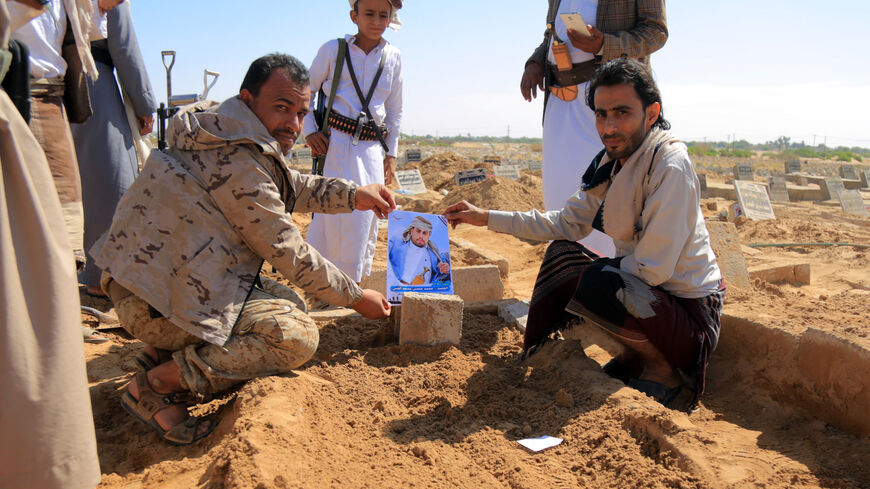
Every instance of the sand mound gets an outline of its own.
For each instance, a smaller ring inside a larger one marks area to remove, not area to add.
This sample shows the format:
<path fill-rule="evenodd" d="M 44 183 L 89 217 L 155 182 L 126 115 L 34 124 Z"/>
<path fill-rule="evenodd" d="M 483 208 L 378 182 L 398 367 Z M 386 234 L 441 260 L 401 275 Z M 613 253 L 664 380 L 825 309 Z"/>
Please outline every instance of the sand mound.
<path fill-rule="evenodd" d="M 450 205 L 465 200 L 477 206 L 489 209 L 511 211 L 526 211 L 534 208 L 543 209 L 543 197 L 539 185 L 523 183 L 522 179 L 516 181 L 508 179 L 493 177 L 481 182 L 464 186 L 457 188 L 445 196 L 437 208 L 440 213 Z M 531 179 L 538 178 L 527 174 L 524 179 Z"/>
<path fill-rule="evenodd" d="M 423 177 L 427 189 L 439 191 L 442 189 L 452 190 L 456 187 L 455 180 L 455 173 L 461 171 L 477 168 L 485 168 L 491 174 L 494 166 L 490 163 L 476 162 L 452 152 L 446 152 L 434 155 L 419 162 L 410 163 L 403 168 L 404 170 L 419 169 Z"/>

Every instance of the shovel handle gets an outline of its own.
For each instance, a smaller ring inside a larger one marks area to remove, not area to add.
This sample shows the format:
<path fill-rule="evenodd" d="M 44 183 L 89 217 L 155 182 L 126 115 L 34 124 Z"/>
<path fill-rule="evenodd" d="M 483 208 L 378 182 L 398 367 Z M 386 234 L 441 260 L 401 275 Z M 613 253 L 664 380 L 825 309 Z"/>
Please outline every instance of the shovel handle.
<path fill-rule="evenodd" d="M 171 50 L 166 51 L 161 51 L 162 59 L 163 64 L 168 73 L 174 65 L 176 52 Z M 170 62 L 167 66 L 166 59 L 168 57 L 172 58 Z"/>
<path fill-rule="evenodd" d="M 214 86 L 220 74 L 219 72 L 213 71 L 206 69 L 203 76 L 204 88 L 201 98 L 203 100 L 207 99 L 207 96 L 212 87 Z M 209 84 L 208 77 L 212 76 L 213 78 Z"/>
<path fill-rule="evenodd" d="M 162 61 L 166 71 L 167 95 L 167 105 L 168 105 L 172 95 L 171 76 L 171 70 L 174 65 L 176 52 L 171 50 L 166 51 L 161 51 Z M 171 59 L 170 63 L 167 66 L 166 60 L 169 56 Z"/>

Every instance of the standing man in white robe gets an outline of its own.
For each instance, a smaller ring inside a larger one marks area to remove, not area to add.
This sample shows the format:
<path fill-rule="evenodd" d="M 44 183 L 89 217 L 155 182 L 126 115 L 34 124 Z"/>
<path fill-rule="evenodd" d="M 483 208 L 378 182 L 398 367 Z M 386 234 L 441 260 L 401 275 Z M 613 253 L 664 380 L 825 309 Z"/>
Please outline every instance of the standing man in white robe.
<path fill-rule="evenodd" d="M 668 36 L 664 0 L 549 0 L 547 23 L 553 27 L 546 30 L 544 39 L 526 63 L 521 83 L 522 96 L 529 102 L 537 96 L 537 88 L 545 92 L 543 143 L 543 191 L 546 210 L 560 210 L 580 185 L 581 179 L 590 161 L 604 148 L 596 129 L 594 113 L 585 104 L 585 92 L 596 67 L 609 60 L 621 57 L 635 58 L 649 66 L 649 55 L 664 46 Z M 614 256 L 615 247 L 611 238 L 596 230 L 580 242 L 605 256 Z M 578 12 L 586 22 L 589 36 L 568 29 L 560 15 Z M 566 46 L 569 57 L 570 70 L 559 70 L 553 50 L 554 41 Z M 576 98 L 564 101 L 563 93 L 574 93 Z"/>

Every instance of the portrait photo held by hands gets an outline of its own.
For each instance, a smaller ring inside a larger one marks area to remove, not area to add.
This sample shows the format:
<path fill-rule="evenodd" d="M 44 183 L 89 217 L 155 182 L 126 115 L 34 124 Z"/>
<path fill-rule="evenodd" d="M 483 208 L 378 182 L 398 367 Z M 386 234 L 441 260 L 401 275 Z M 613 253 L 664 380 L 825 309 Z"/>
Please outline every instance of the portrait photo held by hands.
<path fill-rule="evenodd" d="M 403 293 L 411 291 L 429 293 L 453 294 L 452 269 L 450 259 L 448 228 L 447 220 L 443 216 L 406 211 L 394 211 L 389 216 L 388 236 L 387 299 L 394 304 L 401 304 Z"/>

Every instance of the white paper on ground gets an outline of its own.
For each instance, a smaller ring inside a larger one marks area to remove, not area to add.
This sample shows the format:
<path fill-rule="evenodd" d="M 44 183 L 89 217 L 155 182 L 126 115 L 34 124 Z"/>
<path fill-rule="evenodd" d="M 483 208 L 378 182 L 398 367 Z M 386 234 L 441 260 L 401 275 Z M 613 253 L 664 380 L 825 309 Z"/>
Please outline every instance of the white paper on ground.
<path fill-rule="evenodd" d="M 563 439 L 549 436 L 540 436 L 542 437 L 535 438 L 518 440 L 518 443 L 535 452 L 538 452 L 542 450 L 556 446 L 562 443 Z"/>

